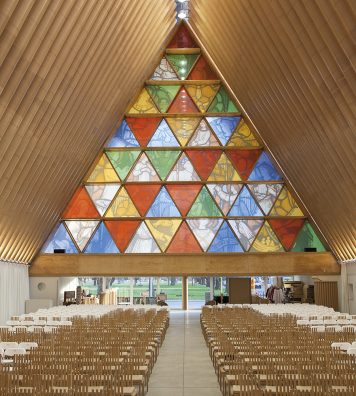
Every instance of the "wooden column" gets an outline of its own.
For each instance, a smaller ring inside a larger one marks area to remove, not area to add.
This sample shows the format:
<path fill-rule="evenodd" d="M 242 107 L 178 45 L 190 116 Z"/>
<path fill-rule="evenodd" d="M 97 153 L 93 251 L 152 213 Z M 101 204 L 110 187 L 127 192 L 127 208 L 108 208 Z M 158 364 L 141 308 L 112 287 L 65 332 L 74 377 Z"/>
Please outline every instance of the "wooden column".
<path fill-rule="evenodd" d="M 323 305 L 329 307 L 334 308 L 335 311 L 338 311 L 338 286 L 336 281 L 317 281 L 314 283 L 315 303 L 317 305 Z"/>
<path fill-rule="evenodd" d="M 187 310 L 188 308 L 188 278 L 187 276 L 183 276 L 182 279 L 182 308 L 183 310 Z"/>

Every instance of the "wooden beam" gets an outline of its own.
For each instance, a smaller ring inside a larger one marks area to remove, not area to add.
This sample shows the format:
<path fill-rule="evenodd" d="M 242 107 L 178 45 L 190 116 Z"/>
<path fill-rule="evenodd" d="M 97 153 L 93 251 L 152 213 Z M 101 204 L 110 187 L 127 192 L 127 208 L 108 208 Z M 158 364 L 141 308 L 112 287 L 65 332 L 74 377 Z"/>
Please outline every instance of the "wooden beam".
<path fill-rule="evenodd" d="M 38 256 L 30 267 L 30 276 L 159 276 L 204 276 L 223 275 L 227 276 L 248 275 L 340 275 L 340 267 L 330 252 L 316 253 L 299 253 L 289 252 L 287 253 L 254 253 L 232 254 L 162 254 L 158 255 L 152 254 L 131 255 L 127 254 L 120 255 L 68 254 L 43 254 Z"/>

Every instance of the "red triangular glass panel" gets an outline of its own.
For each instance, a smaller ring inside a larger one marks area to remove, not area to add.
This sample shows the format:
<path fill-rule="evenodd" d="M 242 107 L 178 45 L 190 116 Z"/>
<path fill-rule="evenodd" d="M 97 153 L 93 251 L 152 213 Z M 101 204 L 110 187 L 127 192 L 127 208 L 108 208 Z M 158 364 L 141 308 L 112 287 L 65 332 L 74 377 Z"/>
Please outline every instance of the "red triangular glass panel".
<path fill-rule="evenodd" d="M 114 220 L 110 221 L 105 221 L 105 224 L 116 244 L 120 251 L 124 252 L 133 235 L 137 228 L 140 223 L 140 220 Z"/>
<path fill-rule="evenodd" d="M 183 24 L 181 24 L 172 40 L 171 41 L 167 48 L 195 48 L 199 47 L 197 45 L 191 36 L 191 35 L 187 27 Z"/>
<path fill-rule="evenodd" d="M 169 253 L 202 253 L 201 249 L 199 245 L 191 231 L 185 222 L 183 222 L 173 239 L 171 243 L 166 252 Z"/>
<path fill-rule="evenodd" d="M 184 87 L 182 87 L 176 96 L 174 100 L 170 106 L 168 110 L 168 113 L 199 113 L 199 110 L 187 92 Z"/>
<path fill-rule="evenodd" d="M 212 171 L 222 152 L 223 151 L 217 150 L 187 150 L 186 153 L 190 159 L 202 180 L 206 180 Z"/>
<path fill-rule="evenodd" d="M 134 204 L 138 210 L 141 216 L 144 216 L 146 212 L 151 205 L 158 192 L 161 186 L 157 184 L 127 184 L 126 189 L 131 197 Z"/>
<path fill-rule="evenodd" d="M 291 249 L 300 229 L 301 229 L 304 223 L 304 219 L 268 219 L 269 222 L 282 244 L 287 251 Z"/>
<path fill-rule="evenodd" d="M 209 65 L 203 56 L 201 56 L 196 63 L 194 67 L 190 73 L 187 79 L 188 80 L 218 80 L 218 78 L 214 72 L 211 69 Z"/>
<path fill-rule="evenodd" d="M 130 128 L 133 132 L 136 138 L 139 142 L 141 146 L 146 146 L 151 137 L 153 133 L 156 129 L 162 118 L 157 117 L 143 118 L 130 117 L 126 117 L 126 121 Z"/>
<path fill-rule="evenodd" d="M 227 150 L 227 155 L 232 162 L 239 174 L 243 180 L 247 180 L 254 166 L 262 151 L 261 149 L 252 149 L 248 150 Z"/>
<path fill-rule="evenodd" d="M 67 219 L 78 219 L 95 218 L 99 218 L 100 216 L 98 212 L 90 198 L 86 190 L 82 187 L 77 190 L 62 216 L 62 218 Z"/>
<path fill-rule="evenodd" d="M 166 187 L 173 200 L 183 216 L 186 216 L 196 197 L 201 187 L 200 185 L 192 184 L 182 184 L 176 185 L 167 185 Z"/>

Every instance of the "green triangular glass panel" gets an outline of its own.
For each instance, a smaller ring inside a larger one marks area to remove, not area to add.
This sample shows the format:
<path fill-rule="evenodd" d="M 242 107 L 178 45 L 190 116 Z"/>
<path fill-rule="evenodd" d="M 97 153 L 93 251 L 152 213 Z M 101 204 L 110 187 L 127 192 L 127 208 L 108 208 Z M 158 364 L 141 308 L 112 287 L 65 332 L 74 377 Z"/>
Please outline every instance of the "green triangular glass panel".
<path fill-rule="evenodd" d="M 221 213 L 205 186 L 204 186 L 200 192 L 194 203 L 191 208 L 187 216 L 190 217 L 220 217 Z"/>
<path fill-rule="evenodd" d="M 166 57 L 181 80 L 185 80 L 190 72 L 195 62 L 199 55 L 197 54 L 166 54 Z"/>
<path fill-rule="evenodd" d="M 173 166 L 181 151 L 177 151 L 169 150 L 167 151 L 159 150 L 156 151 L 147 151 L 147 154 L 157 172 L 163 181 L 164 180 Z"/>
<path fill-rule="evenodd" d="M 159 109 L 161 113 L 166 113 L 171 103 L 175 97 L 180 87 L 179 85 L 148 85 L 147 88 L 150 94 L 156 105 Z"/>
<path fill-rule="evenodd" d="M 238 108 L 236 106 L 232 100 L 230 99 L 229 94 L 228 94 L 223 86 L 222 85 L 219 91 L 216 95 L 211 104 L 208 110 L 208 112 L 239 112 Z"/>
<path fill-rule="evenodd" d="M 128 151 L 107 151 L 106 153 L 115 170 L 118 174 L 123 181 L 129 172 L 132 166 L 140 153 L 140 151 L 136 150 Z"/>
<path fill-rule="evenodd" d="M 306 222 L 303 227 L 300 231 L 292 249 L 290 250 L 293 252 L 304 252 L 305 247 L 306 248 L 316 248 L 318 252 L 322 252 L 326 251 L 326 250 L 323 244 L 318 237 L 310 224 Z"/>

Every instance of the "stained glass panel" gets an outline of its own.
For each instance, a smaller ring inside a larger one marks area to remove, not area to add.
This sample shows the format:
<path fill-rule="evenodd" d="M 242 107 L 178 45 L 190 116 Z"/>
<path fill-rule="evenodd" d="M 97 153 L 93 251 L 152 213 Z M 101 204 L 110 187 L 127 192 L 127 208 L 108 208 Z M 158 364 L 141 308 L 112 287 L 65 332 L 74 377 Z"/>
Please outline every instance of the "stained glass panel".
<path fill-rule="evenodd" d="M 219 84 L 214 84 L 210 85 L 206 84 L 199 85 L 193 84 L 195 85 L 185 85 L 185 87 L 188 92 L 201 112 L 205 112 L 211 103 L 215 96 L 219 88 Z"/>
<path fill-rule="evenodd" d="M 270 216 L 303 216 L 303 213 L 294 199 L 286 187 L 284 186 L 282 190 L 274 204 L 270 213 Z"/>
<path fill-rule="evenodd" d="M 143 88 L 139 96 L 136 101 L 133 105 L 128 112 L 130 114 L 141 114 L 156 113 L 160 113 L 151 97 L 147 91 L 146 88 Z"/>
<path fill-rule="evenodd" d="M 140 216 L 132 201 L 124 187 L 122 187 L 118 194 L 114 199 L 111 204 L 104 217 L 140 217 Z"/>
<path fill-rule="evenodd" d="M 190 72 L 199 55 L 200 54 L 166 54 L 166 58 L 173 68 L 178 76 L 181 80 L 185 80 Z"/>
<path fill-rule="evenodd" d="M 228 220 L 228 221 L 238 238 L 245 251 L 248 251 L 250 247 L 262 225 L 264 221 L 262 220 L 251 220 L 253 219 L 245 220 L 240 219 L 236 220 Z"/>
<path fill-rule="evenodd" d="M 123 151 L 107 151 L 106 153 L 115 170 L 121 179 L 124 180 L 129 172 L 141 151 L 135 150 Z"/>
<path fill-rule="evenodd" d="M 186 153 L 194 165 L 194 166 L 202 180 L 206 180 L 206 179 L 212 171 L 219 158 L 221 154 L 221 150 L 187 150 Z"/>
<path fill-rule="evenodd" d="M 249 188 L 252 193 L 266 216 L 268 214 L 279 194 L 283 186 L 282 184 L 266 184 L 263 183 L 259 184 L 249 184 Z"/>
<path fill-rule="evenodd" d="M 208 252 L 215 253 L 226 253 L 243 252 L 243 249 L 226 221 L 225 220 L 217 234 L 210 247 Z"/>
<path fill-rule="evenodd" d="M 196 117 L 192 118 L 185 117 L 181 118 L 176 117 L 172 118 L 168 118 L 166 119 L 173 132 L 182 146 L 185 146 L 188 141 L 189 140 L 200 121 L 200 118 Z"/>
<path fill-rule="evenodd" d="M 305 247 L 306 248 L 316 248 L 318 252 L 322 252 L 326 251 L 326 250 L 323 244 L 316 234 L 311 225 L 307 222 L 306 221 L 303 227 L 300 231 L 295 242 L 293 247 L 291 251 L 296 252 L 304 252 Z"/>
<path fill-rule="evenodd" d="M 221 216 L 221 213 L 205 186 L 201 190 L 190 210 L 187 217 L 217 217 Z"/>
<path fill-rule="evenodd" d="M 218 205 L 222 211 L 225 216 L 228 213 L 242 187 L 242 184 L 207 184 L 207 187 Z"/>
<path fill-rule="evenodd" d="M 149 118 L 144 117 L 140 118 L 136 117 L 127 117 L 126 120 L 131 130 L 132 130 L 141 146 L 146 146 L 151 137 L 153 133 L 157 128 L 159 123 L 161 122 L 161 118 L 157 117 L 153 117 Z"/>
<path fill-rule="evenodd" d="M 202 119 L 200 123 L 188 144 L 188 146 L 220 146 L 220 145 L 216 138 L 213 134 L 211 130 L 204 119 Z"/>
<path fill-rule="evenodd" d="M 200 181 L 200 179 L 193 166 L 191 162 L 185 154 L 186 153 L 183 153 L 173 168 L 167 180 L 168 181 Z"/>
<path fill-rule="evenodd" d="M 249 216 L 263 216 L 262 212 L 246 186 L 244 186 L 242 190 L 231 209 L 228 216 L 236 216 L 240 217 Z"/>
<path fill-rule="evenodd" d="M 85 247 L 92 235 L 94 231 L 99 223 L 99 221 L 89 220 L 77 221 L 67 220 L 65 222 L 68 229 L 70 233 L 80 250 L 83 251 Z"/>
<path fill-rule="evenodd" d="M 166 58 L 162 58 L 162 59 L 159 65 L 158 65 L 151 78 L 153 80 L 178 80 L 178 77 L 172 67 L 169 63 Z"/>
<path fill-rule="evenodd" d="M 90 185 L 86 185 L 85 187 L 101 216 L 105 215 L 104 214 L 120 187 L 120 184 L 94 184 Z"/>
<path fill-rule="evenodd" d="M 43 253 L 54 253 L 54 249 L 65 249 L 65 254 L 71 254 L 78 253 L 77 249 L 65 227 L 63 223 L 61 223 L 55 232 L 49 238 L 46 242 L 41 251 Z"/>
<path fill-rule="evenodd" d="M 180 87 L 179 85 L 151 85 L 147 87 L 147 88 L 157 107 L 161 113 L 165 113 L 169 107 L 177 93 Z"/>
<path fill-rule="evenodd" d="M 206 117 L 207 120 L 209 124 L 214 131 L 220 141 L 222 145 L 226 145 L 241 118 L 242 117 Z"/>
<path fill-rule="evenodd" d="M 281 180 L 281 178 L 278 172 L 274 166 L 265 152 L 263 152 L 259 158 L 253 170 L 250 175 L 248 180 L 253 181 L 277 181 Z"/>
<path fill-rule="evenodd" d="M 169 108 L 168 113 L 199 113 L 198 109 L 184 87 L 182 87 Z"/>
<path fill-rule="evenodd" d="M 222 85 L 219 91 L 216 95 L 208 110 L 208 112 L 239 112 L 239 110 L 231 99 L 223 86 Z"/>
<path fill-rule="evenodd" d="M 134 204 L 138 210 L 141 216 L 144 216 L 149 207 L 150 207 L 160 188 L 160 185 L 156 184 L 143 184 L 127 184 L 126 189 L 130 196 Z"/>
<path fill-rule="evenodd" d="M 149 143 L 148 142 L 148 147 L 179 147 L 179 144 L 172 131 L 169 127 L 165 119 L 163 119 L 155 132 L 152 137 Z"/>
<path fill-rule="evenodd" d="M 155 169 L 153 167 L 146 155 L 144 152 L 136 163 L 129 175 L 127 179 L 127 182 L 147 182 L 158 181 L 160 180 Z"/>
<path fill-rule="evenodd" d="M 159 220 L 146 220 L 146 223 L 153 236 L 158 244 L 162 251 L 165 251 L 167 248 L 179 226 L 182 220 L 180 219 L 161 219 Z"/>
<path fill-rule="evenodd" d="M 269 223 L 286 250 L 288 251 L 292 247 L 295 240 L 300 230 L 304 223 L 304 219 L 269 219 Z"/>
<path fill-rule="evenodd" d="M 188 77 L 188 80 L 218 80 L 218 78 L 214 72 L 212 70 L 207 62 L 203 56 L 200 56 L 200 57 L 194 66 L 191 72 Z"/>
<path fill-rule="evenodd" d="M 166 150 L 168 151 L 151 151 L 147 152 L 147 154 L 152 163 L 162 180 L 166 178 L 169 172 L 172 168 L 180 153 L 180 151 Z"/>
<path fill-rule="evenodd" d="M 204 251 L 206 251 L 210 245 L 220 226 L 223 220 L 218 218 L 211 218 L 209 219 L 188 219 L 187 222 L 190 228 L 201 246 Z"/>
<path fill-rule="evenodd" d="M 128 125 L 125 119 L 124 119 L 121 124 L 119 128 L 108 144 L 107 148 L 108 147 L 110 148 L 127 147 L 139 147 L 139 144 L 134 135 L 132 131 Z"/>
<path fill-rule="evenodd" d="M 228 144 L 228 146 L 243 147 L 257 147 L 259 146 L 259 142 L 258 142 L 248 126 L 244 121 L 245 120 L 241 119 L 236 130 L 235 131 L 232 135 Z"/>
<path fill-rule="evenodd" d="M 162 188 L 151 206 L 146 215 L 146 217 L 180 217 L 180 214 L 176 206 L 171 197 L 164 186 Z"/>
<path fill-rule="evenodd" d="M 259 149 L 250 149 L 248 150 L 228 150 L 227 155 L 234 165 L 242 179 L 246 180 L 250 174 L 257 160 L 260 156 L 262 151 Z"/>
<path fill-rule="evenodd" d="M 105 224 L 109 231 L 117 246 L 121 252 L 124 252 L 128 244 L 139 225 L 141 220 L 111 220 L 109 221 L 105 221 Z"/>
<path fill-rule="evenodd" d="M 99 161 L 90 175 L 87 180 L 87 182 L 92 182 L 96 183 L 105 182 L 120 182 L 120 180 L 118 176 L 106 155 L 103 153 Z"/>
<path fill-rule="evenodd" d="M 160 250 L 156 242 L 150 232 L 146 224 L 142 222 L 132 239 L 127 249 L 126 248 L 126 253 L 160 253 Z"/>
<path fill-rule="evenodd" d="M 167 189 L 181 213 L 184 217 L 187 214 L 202 186 L 195 184 L 180 184 L 176 185 L 172 184 L 166 186 Z"/>
<path fill-rule="evenodd" d="M 232 164 L 225 154 L 226 153 L 223 153 L 216 164 L 208 179 L 208 181 L 241 181 L 241 178 Z"/>
<path fill-rule="evenodd" d="M 264 252 L 262 253 L 271 252 L 283 252 L 284 250 L 282 245 L 267 221 L 266 221 L 259 232 L 256 238 L 251 247 L 250 252 Z"/>
<path fill-rule="evenodd" d="M 67 207 L 62 216 L 62 218 L 70 218 L 74 219 L 89 218 L 96 218 L 100 217 L 98 212 L 92 202 L 88 194 L 84 188 L 80 187 L 76 192 Z"/>
<path fill-rule="evenodd" d="M 101 223 L 93 236 L 86 247 L 84 253 L 100 254 L 103 253 L 109 254 L 113 254 L 120 253 L 112 238 L 110 234 L 104 224 L 105 223 Z"/>
<path fill-rule="evenodd" d="M 171 41 L 167 48 L 196 48 L 197 46 L 195 42 L 191 36 L 186 26 L 182 24 L 179 27 L 177 32 Z"/>
<path fill-rule="evenodd" d="M 167 250 L 167 253 L 201 253 L 202 251 L 197 241 L 189 228 L 185 222 L 183 222 L 180 227 L 173 239 Z"/>

